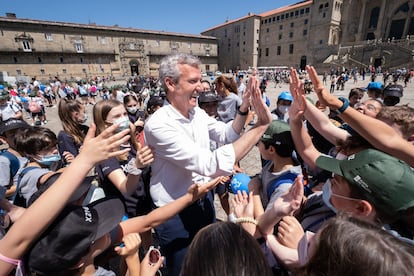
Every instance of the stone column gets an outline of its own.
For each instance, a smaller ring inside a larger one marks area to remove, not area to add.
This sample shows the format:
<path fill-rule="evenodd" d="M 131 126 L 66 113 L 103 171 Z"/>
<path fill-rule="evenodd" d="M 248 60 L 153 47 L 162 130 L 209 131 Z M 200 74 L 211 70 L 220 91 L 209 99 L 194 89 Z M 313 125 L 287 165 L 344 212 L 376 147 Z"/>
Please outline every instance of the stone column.
<path fill-rule="evenodd" d="M 384 21 L 384 17 L 386 6 L 386 0 L 382 0 L 382 1 L 380 9 L 380 13 L 378 19 L 377 27 L 375 33 L 374 31 L 375 37 L 376 39 L 383 38 L 385 38 L 385 31 L 382 26 Z"/>
<path fill-rule="evenodd" d="M 359 41 L 365 40 L 366 39 L 362 36 L 364 35 L 363 29 L 365 16 L 366 4 L 366 0 L 361 0 L 362 4 L 361 11 L 359 19 L 358 31 L 358 35 L 357 36 Z"/>
<path fill-rule="evenodd" d="M 410 25 L 412 13 L 412 8 L 410 8 L 407 14 L 407 18 L 406 19 L 403 33 L 402 38 L 403 39 L 405 39 L 408 33 L 408 30 Z"/>

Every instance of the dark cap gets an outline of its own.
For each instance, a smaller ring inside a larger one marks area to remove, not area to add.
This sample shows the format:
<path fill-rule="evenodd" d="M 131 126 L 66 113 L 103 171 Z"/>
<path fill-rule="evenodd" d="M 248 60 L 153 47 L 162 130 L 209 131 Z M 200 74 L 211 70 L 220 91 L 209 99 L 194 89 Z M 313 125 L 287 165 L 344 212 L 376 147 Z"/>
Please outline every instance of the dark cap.
<path fill-rule="evenodd" d="M 274 120 L 265 132 L 260 139 L 263 142 L 269 142 L 274 145 L 286 145 L 291 147 L 294 148 L 294 143 L 291 135 L 290 128 L 289 124 L 283 121 L 279 120 Z"/>
<path fill-rule="evenodd" d="M 400 99 L 403 95 L 403 88 L 401 85 L 395 84 L 391 84 L 387 86 L 386 86 L 383 91 L 384 95 L 384 98 L 388 96 L 399 97 Z"/>
<path fill-rule="evenodd" d="M 210 91 L 206 92 L 199 93 L 199 95 L 198 102 L 201 103 L 218 102 L 218 98 L 216 94 L 214 92 Z"/>
<path fill-rule="evenodd" d="M 391 216 L 397 216 L 399 211 L 402 211 L 414 206 L 414 173 L 410 167 L 404 162 L 394 157 L 374 149 L 368 149 L 349 156 L 343 160 L 338 160 L 334 158 L 326 156 L 321 156 L 317 158 L 316 165 L 323 169 L 344 177 L 350 185 L 357 187 L 375 208 Z"/>
<path fill-rule="evenodd" d="M 31 271 L 39 274 L 54 275 L 58 272 L 66 270 L 72 267 L 78 263 L 82 257 L 86 255 L 92 243 L 114 229 L 120 222 L 124 213 L 124 204 L 117 198 L 103 198 L 92 203 L 86 206 L 67 206 L 42 235 L 38 240 L 34 242 L 32 247 L 26 255 L 27 262 Z"/>
<path fill-rule="evenodd" d="M 11 118 L 0 122 L 0 135 L 2 135 L 7 131 L 22 128 L 26 128 L 31 127 L 26 122 L 20 119 Z"/>
<path fill-rule="evenodd" d="M 147 103 L 147 109 L 150 109 L 151 107 L 158 106 L 162 107 L 163 105 L 164 100 L 159 96 L 151 96 Z"/>

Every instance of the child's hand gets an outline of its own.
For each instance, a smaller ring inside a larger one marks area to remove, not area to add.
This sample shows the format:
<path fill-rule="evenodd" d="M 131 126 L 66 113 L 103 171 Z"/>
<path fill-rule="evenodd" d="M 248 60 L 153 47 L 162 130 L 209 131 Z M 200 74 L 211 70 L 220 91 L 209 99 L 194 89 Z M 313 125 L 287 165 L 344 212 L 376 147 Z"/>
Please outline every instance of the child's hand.
<path fill-rule="evenodd" d="M 115 247 L 115 251 L 121 256 L 130 256 L 136 254 L 141 243 L 141 239 L 139 234 L 137 233 L 131 233 L 123 237 L 122 242 L 124 243 L 124 247 L 118 246 Z"/>
<path fill-rule="evenodd" d="M 75 157 L 74 158 L 73 154 L 67 151 L 64 151 L 63 154 L 62 153 L 64 159 L 66 163 L 71 163 Z"/>
<path fill-rule="evenodd" d="M 150 260 L 150 256 L 151 250 L 149 250 L 145 256 L 141 263 L 140 271 L 141 273 L 140 275 L 142 276 L 157 275 L 157 272 L 162 265 L 164 260 L 164 258 L 163 256 L 159 256 L 159 258 L 157 262 L 155 263 L 151 263 Z"/>
<path fill-rule="evenodd" d="M 140 142 L 137 142 L 138 148 L 136 156 L 136 160 L 135 165 L 137 168 L 141 169 L 149 165 L 154 161 L 154 157 L 153 152 L 151 148 L 147 146 L 143 147 L 141 146 Z"/>
<path fill-rule="evenodd" d="M 219 184 L 222 179 L 222 177 L 218 177 L 206 183 L 195 183 L 191 185 L 188 189 L 187 193 L 191 195 L 192 197 L 192 202 L 196 201 L 197 200 L 203 196 L 209 191 Z"/>

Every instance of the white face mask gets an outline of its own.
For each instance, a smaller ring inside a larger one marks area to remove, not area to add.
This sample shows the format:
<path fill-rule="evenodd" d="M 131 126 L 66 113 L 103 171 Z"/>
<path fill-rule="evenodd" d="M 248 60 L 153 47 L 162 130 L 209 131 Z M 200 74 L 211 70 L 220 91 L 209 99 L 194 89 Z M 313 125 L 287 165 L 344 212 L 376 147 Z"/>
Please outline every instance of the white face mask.
<path fill-rule="evenodd" d="M 129 129 L 130 123 L 129 118 L 127 116 L 123 116 L 113 121 L 113 124 L 118 124 L 119 126 L 116 130 L 115 132 L 117 133 L 122 131 L 126 129 Z"/>
<path fill-rule="evenodd" d="M 301 266 L 305 265 L 308 260 L 309 254 L 309 249 L 311 245 L 312 240 L 315 234 L 315 233 L 308 231 L 306 231 L 300 241 L 299 240 L 297 251 L 298 249 L 298 259 L 299 263 Z"/>
<path fill-rule="evenodd" d="M 129 113 L 131 114 L 135 114 L 137 112 L 138 108 L 136 106 L 134 107 L 128 107 L 126 108 Z"/>
<path fill-rule="evenodd" d="M 286 114 L 289 110 L 290 106 L 283 105 L 279 105 L 281 106 L 278 106 L 278 111 L 282 114 Z"/>
<path fill-rule="evenodd" d="M 336 213 L 338 212 L 336 208 L 334 207 L 330 201 L 332 194 L 332 188 L 331 190 L 332 185 L 330 179 L 328 179 L 323 186 L 322 191 L 322 197 L 323 201 L 332 211 Z"/>

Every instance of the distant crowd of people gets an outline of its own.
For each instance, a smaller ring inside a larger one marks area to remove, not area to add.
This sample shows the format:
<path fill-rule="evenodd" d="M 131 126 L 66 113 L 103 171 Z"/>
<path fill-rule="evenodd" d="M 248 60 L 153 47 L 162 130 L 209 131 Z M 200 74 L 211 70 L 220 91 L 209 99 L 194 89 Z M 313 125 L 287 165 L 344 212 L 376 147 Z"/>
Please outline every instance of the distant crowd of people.
<path fill-rule="evenodd" d="M 347 97 L 337 97 L 311 65 L 301 72 L 291 69 L 278 76 L 289 80 L 289 89 L 278 93 L 276 100 L 266 96 L 266 89 L 272 79 L 278 87 L 277 77 L 260 77 L 254 67 L 251 74 L 224 74 L 211 81 L 202 79 L 199 58 L 186 54 L 172 54 L 160 61 L 159 78 L 133 77 L 124 84 L 108 89 L 101 79 L 69 84 L 55 79 L 45 86 L 35 79 L 28 85 L 0 87 L 0 139 L 3 149 L 0 154 L 0 275 L 326 275 L 411 275 L 414 268 L 414 108 L 399 103 L 405 92 L 401 84 L 371 81 L 366 87 L 353 87 Z M 260 152 L 262 170 L 256 175 L 247 176 L 239 163 L 254 147 Z M 62 128 L 57 134 L 47 127 L 45 105 L 56 106 Z M 216 195 L 229 218 L 225 221 L 217 221 L 214 200 Z M 92 107 L 93 123 L 86 126 L 88 105 Z M 307 97 L 309 93 L 316 93 L 316 103 Z M 272 100 L 277 105 L 270 109 Z"/>

